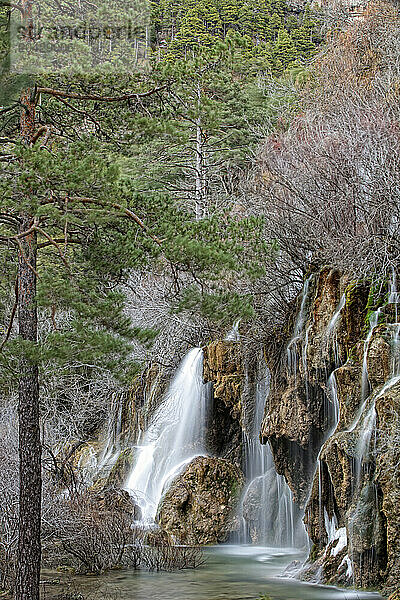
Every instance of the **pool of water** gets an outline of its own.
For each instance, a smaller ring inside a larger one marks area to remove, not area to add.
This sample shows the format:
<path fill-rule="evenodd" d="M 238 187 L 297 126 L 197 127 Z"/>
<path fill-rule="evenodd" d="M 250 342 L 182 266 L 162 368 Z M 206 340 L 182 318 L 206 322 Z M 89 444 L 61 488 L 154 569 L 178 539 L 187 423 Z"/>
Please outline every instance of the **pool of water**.
<path fill-rule="evenodd" d="M 170 573 L 152 573 L 141 571 L 115 571 L 100 577 L 78 577 L 74 579 L 74 589 L 81 592 L 85 597 L 100 599 L 131 600 L 255 600 L 264 595 L 270 596 L 272 600 L 378 600 L 383 599 L 379 594 L 340 589 L 305 583 L 281 576 L 287 565 L 294 560 L 303 560 L 305 555 L 295 550 L 266 548 L 249 546 L 220 546 L 209 548 L 205 551 L 206 562 L 197 569 Z M 59 586 L 49 587 L 45 598 L 56 597 L 60 592 Z"/>

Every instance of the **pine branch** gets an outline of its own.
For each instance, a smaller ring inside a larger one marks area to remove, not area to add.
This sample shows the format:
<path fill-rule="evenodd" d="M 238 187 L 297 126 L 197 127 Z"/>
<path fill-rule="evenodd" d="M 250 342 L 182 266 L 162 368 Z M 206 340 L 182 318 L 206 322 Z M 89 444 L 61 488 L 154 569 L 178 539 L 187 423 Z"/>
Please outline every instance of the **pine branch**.
<path fill-rule="evenodd" d="M 50 95 L 57 98 L 67 98 L 79 100 L 92 100 L 102 102 L 115 102 L 133 99 L 137 99 L 138 101 L 142 98 L 146 97 L 163 90 L 168 86 L 166 85 L 144 92 L 140 93 L 137 92 L 124 94 L 119 96 L 101 96 L 94 94 L 80 94 L 73 92 L 68 92 L 45 87 L 38 87 L 36 90 L 37 97 L 41 94 Z"/>
<path fill-rule="evenodd" d="M 129 218 L 135 222 L 154 242 L 161 246 L 163 242 L 158 237 L 153 235 L 149 230 L 145 223 L 131 210 L 120 205 L 116 203 L 112 203 L 108 206 L 115 208 L 125 214 Z M 93 204 L 100 206 L 107 209 L 107 205 L 98 200 L 93 199 L 89 198 L 82 198 L 79 197 L 75 198 L 70 198 L 71 201 Z"/>
<path fill-rule="evenodd" d="M 2 351 L 10 336 L 14 320 L 18 305 L 18 277 L 17 275 L 14 288 L 15 292 L 15 300 L 11 314 L 10 321 L 3 341 L 0 346 L 0 352 Z"/>
<path fill-rule="evenodd" d="M 64 264 L 69 272 L 71 272 L 71 268 L 62 251 L 60 247 L 56 241 L 48 234 L 44 230 L 37 226 L 33 228 L 39 233 L 45 237 L 51 245 L 55 246 Z"/>

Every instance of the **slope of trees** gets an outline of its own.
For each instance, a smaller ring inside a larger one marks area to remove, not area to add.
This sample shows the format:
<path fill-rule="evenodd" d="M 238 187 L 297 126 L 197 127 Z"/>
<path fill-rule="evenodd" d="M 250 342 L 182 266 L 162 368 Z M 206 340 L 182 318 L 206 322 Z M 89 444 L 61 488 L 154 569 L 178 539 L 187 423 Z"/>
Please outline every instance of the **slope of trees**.
<path fill-rule="evenodd" d="M 72 35 L 63 54 L 48 52 L 36 66 L 38 73 L 29 73 L 29 57 L 40 54 L 40 22 L 48 17 L 50 9 L 26 0 L 19 6 L 6 4 L 1 8 L 3 79 L 1 118 L 0 251 L 2 274 L 0 306 L 3 327 L 0 354 L 2 393 L 13 400 L 18 395 L 20 469 L 16 599 L 37 600 L 41 559 L 42 443 L 41 425 L 47 409 L 57 410 L 69 394 L 62 394 L 58 407 L 46 395 L 49 380 L 58 369 L 89 386 L 100 376 L 127 384 L 138 369 L 134 345 L 149 346 L 157 333 L 147 323 L 133 324 L 126 312 L 126 296 L 132 272 L 165 279 L 164 299 L 172 311 L 197 315 L 221 328 L 237 317 L 251 318 L 255 313 L 248 285 L 260 277 L 276 249 L 264 235 L 264 220 L 245 205 L 237 188 L 249 164 L 249 155 L 263 135 L 263 113 L 268 123 L 276 121 L 279 102 L 272 103 L 261 82 L 267 75 L 270 79 L 313 56 L 318 38 L 314 22 L 308 10 L 300 20 L 290 17 L 283 2 L 261 3 L 256 13 L 248 3 L 197 3 L 154 6 L 153 23 L 143 23 L 144 40 L 153 42 L 151 61 L 147 45 L 142 55 L 135 40 L 101 40 Z M 95 25 L 100 13 L 118 24 L 122 8 L 118 2 L 99 7 L 83 2 L 76 9 L 66 2 L 58 3 L 56 24 L 74 32 L 83 18 Z M 11 73 L 6 41 L 10 12 L 22 17 L 25 51 L 16 64 L 22 75 Z M 10 538 L 3 547 L 11 555 L 16 543 L 15 530 Z M 132 73 L 125 59 L 133 53 L 136 72 Z M 45 63 L 50 58 L 55 69 L 53 74 Z"/>
<path fill-rule="evenodd" d="M 301 277 L 310 266 L 330 265 L 349 272 L 356 278 L 384 280 L 397 268 L 399 257 L 399 191 L 399 113 L 398 92 L 399 66 L 399 16 L 397 8 L 385 3 L 377 3 L 370 6 L 362 18 L 330 33 L 325 50 L 317 59 L 306 84 L 300 92 L 297 115 L 284 113 L 276 130 L 267 137 L 254 164 L 252 187 L 249 191 L 255 211 L 266 216 L 268 236 L 275 236 L 279 250 L 277 262 L 267 266 L 267 276 L 255 286 L 271 300 L 270 313 L 275 314 L 291 301 L 296 273 Z M 276 289 L 274 299 L 267 291 Z"/>

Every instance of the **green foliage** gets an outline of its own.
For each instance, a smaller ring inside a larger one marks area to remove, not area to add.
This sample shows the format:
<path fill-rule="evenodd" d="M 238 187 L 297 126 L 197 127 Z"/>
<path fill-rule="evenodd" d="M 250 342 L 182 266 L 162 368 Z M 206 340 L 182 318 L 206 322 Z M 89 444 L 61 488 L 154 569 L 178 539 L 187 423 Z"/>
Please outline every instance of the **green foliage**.
<path fill-rule="evenodd" d="M 118 372 L 121 377 L 137 368 L 131 361 L 132 340 L 137 340 L 148 348 L 158 333 L 154 330 L 133 328 L 124 314 L 125 298 L 118 290 L 132 269 L 168 270 L 176 283 L 170 299 L 172 309 L 193 312 L 224 325 L 237 318 L 251 318 L 254 313 L 252 299 L 234 289 L 238 281 L 253 281 L 264 274 L 264 265 L 278 249 L 264 241 L 262 220 L 246 215 L 241 203 L 239 182 L 251 163 L 252 155 L 265 132 L 264 122 L 273 128 L 282 106 L 293 100 L 293 96 L 274 96 L 264 91 L 263 80 L 283 75 L 300 85 L 307 79 L 306 61 L 313 55 L 318 40 L 316 19 L 308 8 L 301 17 L 291 14 L 284 0 L 261 0 L 256 5 L 245 0 L 163 0 L 152 4 L 151 40 L 153 52 L 142 73 L 116 69 L 124 49 L 121 39 L 97 47 L 90 39 L 72 40 L 82 60 L 66 73 L 55 61 L 55 72 L 33 76 L 9 74 L 7 8 L 0 9 L 0 53 L 3 57 L 1 104 L 10 108 L 2 122 L 2 134 L 10 139 L 5 150 L 13 160 L 0 163 L 3 177 L 0 182 L 1 212 L 12 215 L 15 207 L 38 220 L 39 256 L 37 302 L 40 314 L 52 322 L 54 331 L 49 331 L 34 351 L 40 364 L 62 365 L 72 360 Z M 46 148 L 24 148 L 18 141 L 19 90 L 35 83 L 46 87 L 71 90 L 79 94 L 115 95 L 161 87 L 162 91 L 141 101 L 110 104 L 89 100 L 68 100 L 67 106 L 54 97 L 43 95 L 37 109 L 38 120 L 53 128 Z M 55 22 L 76 27 L 83 20 L 94 23 L 96 15 L 115 24 L 125 17 L 118 2 L 71 6 L 62 0 Z M 4 332 L 10 319 L 16 270 L 17 246 L 11 242 L 1 248 L 0 317 Z M 12 335 L 2 354 L 2 362 L 15 370 L 22 346 Z M 11 238 L 17 232 L 5 220 L 0 225 L 0 235 Z M 145 230 L 129 219 L 127 210 L 145 222 Z M 96 64 L 105 64 L 112 60 L 113 69 L 96 72 Z"/>
<path fill-rule="evenodd" d="M 251 299 L 225 290 L 230 277 L 255 277 L 262 273 L 262 265 L 269 248 L 261 239 L 263 221 L 254 217 L 234 221 L 228 215 L 218 214 L 196 221 L 167 195 L 158 192 L 144 195 L 137 192 L 134 183 L 120 175 L 115 162 L 103 158 L 99 145 L 91 138 L 71 144 L 59 145 L 56 153 L 45 152 L 41 147 L 28 148 L 17 144 L 15 150 L 16 160 L 8 165 L 0 184 L 1 213 L 12 215 L 14 205 L 36 219 L 39 246 L 37 304 L 40 313 L 54 326 L 37 345 L 11 338 L 0 358 L 10 374 L 16 371 L 19 357 L 23 354 L 38 364 L 54 369 L 64 364 L 76 363 L 106 370 L 126 380 L 128 373 L 135 373 L 136 366 L 131 359 L 131 342 L 135 339 L 149 347 L 157 334 L 153 329 L 132 327 L 129 319 L 124 313 L 125 297 L 116 287 L 125 280 L 132 268 L 173 265 L 176 276 L 192 274 L 198 282 L 203 282 L 203 294 L 198 287 L 183 291 L 174 305 L 174 309 L 196 311 L 217 322 L 230 322 L 234 316 L 250 317 L 253 313 Z M 12 242 L 15 233 L 12 223 L 0 222 L 0 235 L 11 238 L 10 244 L 0 248 L 8 281 L 3 286 L 4 299 L 0 307 L 6 325 L 9 307 L 6 296 L 10 292 L 16 272 L 17 244 Z M 127 216 L 133 212 L 147 222 L 145 231 Z M 154 242 L 154 235 L 162 240 L 161 246 Z"/>
<path fill-rule="evenodd" d="M 258 67 L 264 70 L 281 69 L 299 58 L 307 59 L 314 53 L 318 42 L 317 28 L 318 22 L 308 5 L 300 21 L 291 14 L 285 0 L 260 0 L 256 3 L 245 0 L 203 0 L 195 3 L 190 0 L 181 0 L 175 1 L 164 0 L 152 3 L 152 13 L 156 42 L 162 40 L 162 48 L 158 44 L 155 51 L 157 55 L 164 54 L 167 60 L 172 60 L 182 56 L 186 60 L 203 52 L 217 47 L 220 42 L 235 34 L 251 42 L 244 53 L 249 61 L 263 57 Z M 283 31 L 288 32 L 289 40 L 283 40 Z"/>
<path fill-rule="evenodd" d="M 251 296 L 242 296 L 235 292 L 223 292 L 210 294 L 206 293 L 201 293 L 198 288 L 193 286 L 183 290 L 174 307 L 175 312 L 179 312 L 183 310 L 196 312 L 200 309 L 201 314 L 210 320 L 215 321 L 223 325 L 229 325 L 236 318 L 248 319 L 254 316 L 254 312 Z"/>

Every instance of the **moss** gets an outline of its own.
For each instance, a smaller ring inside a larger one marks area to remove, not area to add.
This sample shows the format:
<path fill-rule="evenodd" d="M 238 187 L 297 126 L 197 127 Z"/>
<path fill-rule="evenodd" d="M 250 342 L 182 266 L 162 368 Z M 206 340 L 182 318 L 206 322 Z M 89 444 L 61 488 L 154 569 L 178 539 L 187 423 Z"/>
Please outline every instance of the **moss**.
<path fill-rule="evenodd" d="M 231 487 L 230 485 L 232 498 L 238 498 L 241 493 L 242 489 L 242 482 L 237 480 L 237 478 L 233 477 L 231 479 Z"/>
<path fill-rule="evenodd" d="M 121 452 L 116 462 L 111 471 L 107 481 L 107 485 L 116 485 L 118 486 L 123 484 L 133 464 L 134 455 L 134 451 L 132 448 L 128 448 Z"/>
<path fill-rule="evenodd" d="M 357 300 L 357 292 L 360 286 L 360 282 L 356 280 L 355 280 L 350 282 L 350 283 L 345 290 L 346 304 L 346 305 L 349 309 Z"/>
<path fill-rule="evenodd" d="M 317 544 L 314 543 L 311 549 L 308 560 L 311 562 L 315 562 L 317 560 L 320 550 L 320 549 Z"/>

